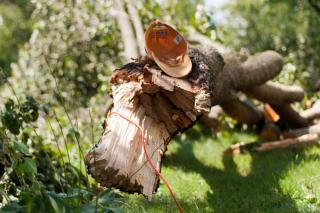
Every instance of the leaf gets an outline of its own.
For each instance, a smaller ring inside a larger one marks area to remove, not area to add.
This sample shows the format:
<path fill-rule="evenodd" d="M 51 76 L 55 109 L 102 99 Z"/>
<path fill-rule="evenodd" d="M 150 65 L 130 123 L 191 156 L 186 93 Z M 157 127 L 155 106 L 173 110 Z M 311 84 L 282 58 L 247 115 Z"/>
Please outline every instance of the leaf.
<path fill-rule="evenodd" d="M 69 138 L 70 138 L 75 141 L 79 140 L 80 137 L 80 133 L 76 130 L 74 128 L 70 128 L 72 129 L 69 129 L 67 136 Z"/>
<path fill-rule="evenodd" d="M 39 116 L 39 111 L 38 113 L 39 108 L 38 104 L 33 97 L 29 96 L 27 96 L 26 101 L 22 104 L 20 108 L 20 112 L 24 121 L 28 123 L 28 122 L 32 122 L 37 120 Z"/>
<path fill-rule="evenodd" d="M 36 175 L 37 171 L 36 162 L 31 158 L 24 158 L 24 169 L 25 173 L 27 173 L 32 180 Z"/>
<path fill-rule="evenodd" d="M 117 208 L 113 208 L 107 207 L 109 208 L 104 209 L 103 213 L 123 213 L 123 211 L 121 209 Z"/>
<path fill-rule="evenodd" d="M 11 112 L 4 112 L 1 116 L 1 120 L 3 124 L 12 134 L 17 135 L 20 133 L 20 122 L 17 115 L 13 112 L 9 111 Z"/>
<path fill-rule="evenodd" d="M 106 189 L 106 190 L 99 194 L 98 195 L 96 199 L 98 200 L 98 204 L 103 205 L 107 205 L 111 203 L 112 203 L 113 199 L 114 201 L 115 195 L 110 189 Z"/>
<path fill-rule="evenodd" d="M 88 199 L 92 194 L 92 193 L 86 190 L 77 188 L 73 188 L 72 190 L 68 192 L 66 197 L 69 198 L 86 198 Z"/>
<path fill-rule="evenodd" d="M 5 107 L 7 111 L 13 111 L 14 107 L 14 105 L 15 105 L 13 100 L 11 99 L 7 99 L 9 100 L 5 103 Z"/>
<path fill-rule="evenodd" d="M 68 206 L 64 203 L 63 199 L 57 194 L 55 192 L 47 191 L 46 194 L 50 204 L 54 212 L 59 213 L 63 213 L 70 212 L 66 210 L 68 210 Z"/>
<path fill-rule="evenodd" d="M 42 107 L 43 111 L 48 115 L 50 113 L 51 109 L 50 105 L 47 103 L 48 104 L 44 104 Z"/>
<path fill-rule="evenodd" d="M 20 205 L 16 202 L 12 202 L 10 203 L 9 203 L 2 208 L 0 210 L 1 213 L 7 213 L 18 212 L 22 212 L 22 206 Z"/>
<path fill-rule="evenodd" d="M 14 142 L 14 148 L 15 150 L 20 152 L 26 155 L 29 154 L 29 150 L 27 146 L 28 145 L 23 144 L 25 143 L 18 142 Z"/>
<path fill-rule="evenodd" d="M 79 206 L 78 212 L 81 213 L 96 213 L 97 211 L 96 212 L 96 208 L 95 204 L 89 203 L 91 204 L 83 204 Z"/>

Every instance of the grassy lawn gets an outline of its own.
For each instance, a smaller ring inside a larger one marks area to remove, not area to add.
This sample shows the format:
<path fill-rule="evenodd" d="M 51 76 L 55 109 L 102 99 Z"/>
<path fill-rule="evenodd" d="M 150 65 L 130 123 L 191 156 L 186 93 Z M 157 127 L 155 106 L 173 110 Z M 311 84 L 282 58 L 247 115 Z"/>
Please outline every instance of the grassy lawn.
<path fill-rule="evenodd" d="M 302 150 L 286 150 L 263 153 L 244 154 L 236 156 L 223 156 L 223 152 L 229 145 L 239 141 L 248 142 L 255 140 L 255 136 L 247 133 L 233 132 L 221 132 L 216 139 L 208 134 L 200 135 L 196 129 L 192 129 L 185 134 L 178 136 L 169 146 L 163 163 L 162 172 L 169 182 L 186 212 L 303 212 L 320 212 L 320 147 L 314 147 Z M 124 194 L 127 212 L 178 212 L 165 186 L 161 181 L 160 188 L 151 202 L 136 194 L 130 195 Z"/>

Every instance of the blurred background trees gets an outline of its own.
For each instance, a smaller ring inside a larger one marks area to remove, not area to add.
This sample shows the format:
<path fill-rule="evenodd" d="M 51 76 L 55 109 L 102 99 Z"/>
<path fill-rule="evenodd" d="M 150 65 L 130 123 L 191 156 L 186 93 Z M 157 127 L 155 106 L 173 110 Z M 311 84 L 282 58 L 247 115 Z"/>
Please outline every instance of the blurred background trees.
<path fill-rule="evenodd" d="M 95 184 L 92 180 L 81 181 L 85 175 L 81 153 L 97 141 L 101 131 L 101 125 L 107 105 L 110 104 L 109 89 L 109 79 L 111 72 L 131 58 L 126 54 L 126 39 L 134 39 L 137 56 L 144 53 L 141 34 L 151 21 L 157 18 L 175 26 L 187 37 L 199 33 L 208 39 L 232 50 L 254 53 L 269 49 L 279 51 L 285 58 L 285 69 L 277 80 L 287 83 L 303 85 L 314 99 L 318 97 L 320 66 L 320 23 L 319 2 L 312 0 L 243 0 L 223 1 L 221 8 L 213 7 L 209 0 L 143 0 L 139 1 L 119 0 L 115 1 L 105 0 L 96 1 L 86 0 L 81 1 L 69 0 L 1 0 L 0 5 L 0 112 L 1 116 L 0 129 L 0 159 L 6 163 L 0 164 L 2 206 L 20 197 L 23 201 L 21 205 L 28 203 L 25 192 L 32 193 L 30 186 L 35 190 L 41 189 L 44 196 L 62 205 L 61 197 L 46 191 L 66 192 L 76 188 L 88 188 L 88 182 Z M 74 208 L 74 199 L 79 199 L 83 202 L 89 202 L 95 194 L 79 193 L 70 197 L 69 208 Z M 122 33 L 128 27 L 132 28 L 132 37 L 124 37 Z M 127 17 L 129 26 L 119 25 L 119 18 Z M 29 178 L 26 182 L 18 178 L 26 173 Z M 38 114 L 30 120 L 25 114 L 33 115 L 35 110 Z M 48 168 L 45 162 L 52 162 L 54 166 Z M 17 124 L 18 129 L 11 128 Z M 109 193 L 102 196 L 111 196 Z"/>
<path fill-rule="evenodd" d="M 225 28 L 224 35 L 225 42 L 238 50 L 245 48 L 252 52 L 257 52 L 268 49 L 273 49 L 285 56 L 287 64 L 287 68 L 282 77 L 292 83 L 297 81 L 310 91 L 314 91 L 318 89 L 320 69 L 320 44 L 319 30 L 320 22 L 320 14 L 318 9 L 320 4 L 316 1 L 288 0 L 282 0 L 278 1 L 272 0 L 245 0 L 243 1 L 237 1 L 233 4 L 227 6 L 229 14 L 228 20 L 232 23 Z"/>
<path fill-rule="evenodd" d="M 6 72 L 10 73 L 10 64 L 16 61 L 18 57 L 18 52 L 20 47 L 22 47 L 24 43 L 28 41 L 31 33 L 31 14 L 33 9 L 31 3 L 23 0 L 15 0 L 11 1 L 9 0 L 5 0 L 0 3 L 0 39 L 0 48 L 1 52 L 0 59 L 0 67 Z"/>

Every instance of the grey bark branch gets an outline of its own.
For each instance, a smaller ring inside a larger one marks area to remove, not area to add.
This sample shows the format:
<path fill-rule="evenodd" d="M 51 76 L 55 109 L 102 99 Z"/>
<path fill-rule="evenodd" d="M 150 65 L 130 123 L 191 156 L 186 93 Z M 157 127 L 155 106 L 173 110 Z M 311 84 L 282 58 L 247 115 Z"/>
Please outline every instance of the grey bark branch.
<path fill-rule="evenodd" d="M 121 33 L 122 40 L 124 45 L 124 55 L 128 62 L 129 61 L 133 58 L 137 58 L 139 56 L 134 32 L 131 25 L 129 17 L 125 10 L 125 6 L 123 0 L 116 0 L 115 2 L 114 0 L 116 10 L 114 16 L 116 17 Z"/>
<path fill-rule="evenodd" d="M 250 96 L 254 98 L 263 102 L 274 104 L 289 103 L 300 101 L 304 98 L 304 93 L 303 89 L 297 86 L 288 86 L 273 82 L 270 81 L 266 83 L 255 87 L 244 90 L 245 93 Z"/>
<path fill-rule="evenodd" d="M 316 101 L 314 105 L 313 104 L 312 108 L 306 110 L 302 112 L 301 111 L 301 116 L 305 118 L 310 122 L 311 122 L 316 119 L 319 119 L 320 117 L 320 100 Z"/>
<path fill-rule="evenodd" d="M 249 101 L 241 101 L 236 97 L 230 101 L 222 103 L 221 106 L 225 113 L 240 123 L 252 124 L 256 124 L 262 122 L 263 122 L 263 113 L 262 111 L 257 109 L 253 104 L 248 102 Z"/>
<path fill-rule="evenodd" d="M 127 0 L 126 0 L 127 4 L 128 10 L 129 15 L 134 27 L 135 31 L 136 38 L 139 49 L 140 56 L 144 55 L 145 53 L 144 35 L 144 31 L 142 23 L 139 16 L 138 11 L 134 5 L 132 4 L 137 1 Z"/>

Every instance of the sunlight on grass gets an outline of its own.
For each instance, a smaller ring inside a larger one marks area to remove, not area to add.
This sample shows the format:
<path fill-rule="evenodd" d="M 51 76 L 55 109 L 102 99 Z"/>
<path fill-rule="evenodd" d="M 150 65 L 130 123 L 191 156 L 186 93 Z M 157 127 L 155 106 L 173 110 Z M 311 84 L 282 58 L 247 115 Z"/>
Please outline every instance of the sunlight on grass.
<path fill-rule="evenodd" d="M 223 155 L 223 151 L 231 144 L 241 141 L 248 142 L 255 140 L 255 135 L 237 132 L 221 132 L 216 139 L 208 133 L 204 135 L 197 135 L 197 131 L 193 129 L 175 139 L 169 146 L 163 164 L 162 172 L 169 182 L 186 212 L 320 212 L 320 177 L 319 173 L 320 163 L 320 149 L 316 147 L 305 150 L 286 150 L 267 153 L 248 153 L 232 157 Z M 178 212 L 165 185 L 161 181 L 159 190 L 150 202 L 138 194 L 128 195 L 124 194 L 127 212 Z"/>

